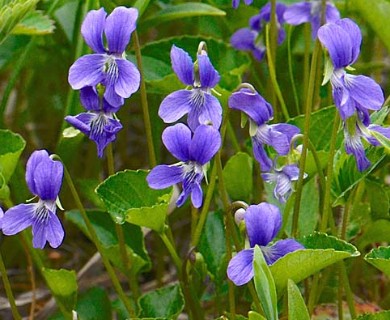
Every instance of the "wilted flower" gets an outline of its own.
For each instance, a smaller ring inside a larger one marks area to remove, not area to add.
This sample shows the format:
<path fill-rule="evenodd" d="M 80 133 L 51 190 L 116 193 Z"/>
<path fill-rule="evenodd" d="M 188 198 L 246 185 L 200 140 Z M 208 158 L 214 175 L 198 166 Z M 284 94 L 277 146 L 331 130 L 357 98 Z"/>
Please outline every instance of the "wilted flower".
<path fill-rule="evenodd" d="M 269 245 L 278 233 L 282 223 L 282 219 L 279 209 L 274 205 L 266 203 L 261 203 L 258 205 L 252 205 L 247 208 L 244 219 L 245 219 L 246 231 L 248 236 L 250 247 L 239 252 L 230 260 L 227 270 L 227 274 L 230 280 L 239 286 L 248 283 L 254 276 L 253 266 L 254 252 L 254 247 L 258 244 L 268 265 L 270 265 L 288 253 L 304 248 L 302 245 L 293 239 L 286 239 L 277 241 L 273 244 Z"/>
<path fill-rule="evenodd" d="M 167 123 L 173 123 L 188 113 L 188 124 L 193 132 L 200 124 L 212 124 L 215 128 L 219 128 L 222 120 L 222 109 L 218 99 L 211 94 L 211 89 L 215 87 L 220 80 L 220 76 L 211 63 L 206 51 L 202 50 L 197 56 L 197 62 L 194 64 L 188 53 L 182 49 L 173 45 L 170 54 L 173 69 L 180 81 L 187 85 L 192 87 L 191 91 L 185 89 L 176 91 L 168 95 L 161 103 L 158 114 Z"/>
<path fill-rule="evenodd" d="M 307 1 L 295 3 L 290 6 L 288 6 L 284 14 L 284 18 L 286 23 L 293 25 L 299 25 L 307 22 L 311 23 L 312 31 L 312 37 L 314 40 L 317 36 L 317 33 L 321 23 L 321 18 L 322 0 L 312 0 L 314 1 L 307 2 Z M 340 14 L 337 9 L 331 2 L 327 1 L 325 11 L 325 23 L 335 22 L 340 19 Z"/>
<path fill-rule="evenodd" d="M 269 171 L 272 166 L 272 161 L 267 154 L 264 148 L 264 145 L 271 145 L 279 155 L 288 155 L 290 148 L 290 143 L 294 135 L 298 134 L 301 131 L 296 126 L 287 124 L 275 124 L 269 125 L 265 123 L 273 118 L 272 106 L 252 88 L 242 88 L 238 91 L 233 93 L 230 97 L 228 103 L 230 108 L 242 111 L 250 118 L 250 135 L 252 139 L 253 150 L 256 160 L 260 163 L 262 171 Z"/>
<path fill-rule="evenodd" d="M 333 65 L 328 67 L 326 71 L 324 82 L 325 83 L 330 79 L 332 87 L 333 98 L 336 106 L 339 110 L 341 117 L 344 121 L 358 112 L 362 114 L 362 120 L 365 125 L 369 125 L 369 115 L 368 110 L 379 110 L 384 102 L 384 98 L 383 93 L 379 85 L 372 79 L 368 77 L 360 75 L 357 76 L 348 74 L 344 69 L 354 63 L 359 56 L 362 37 L 359 28 L 352 20 L 345 18 L 332 23 L 326 24 L 319 29 L 318 34 L 319 39 L 328 52 Z"/>
<path fill-rule="evenodd" d="M 135 65 L 126 59 L 125 54 L 125 50 L 130 40 L 131 33 L 135 30 L 138 13 L 137 9 L 133 8 L 116 7 L 108 17 L 104 9 L 93 10 L 88 13 L 81 27 L 81 32 L 87 44 L 95 53 L 82 56 L 70 67 L 68 80 L 73 89 L 77 90 L 89 86 L 95 86 L 101 83 L 105 88 L 104 97 L 110 105 L 117 107 L 123 105 L 124 99 L 130 97 L 131 94 L 138 90 L 140 81 L 140 74 Z M 105 34 L 108 48 L 104 48 L 103 33 Z"/>
<path fill-rule="evenodd" d="M 62 243 L 64 236 L 64 231 L 60 221 L 56 215 L 56 206 L 58 202 L 58 195 L 62 184 L 63 172 L 63 166 L 61 162 L 57 161 L 53 161 L 45 150 L 40 150 L 32 153 L 27 163 L 26 170 L 26 182 L 31 192 L 34 196 L 39 198 L 38 203 L 20 204 L 7 210 L 0 221 L 0 226 L 4 235 L 14 235 L 32 225 L 33 243 L 33 247 L 43 249 L 47 240 L 52 248 L 56 248 Z"/>
<path fill-rule="evenodd" d="M 274 172 L 264 173 L 261 174 L 264 181 L 271 183 L 275 183 L 274 194 L 275 198 L 280 202 L 285 203 L 293 190 L 292 188 L 293 182 L 298 180 L 299 176 L 299 167 L 295 164 L 289 164 L 291 165 L 286 165 L 279 169 L 274 168 Z M 304 177 L 308 175 L 305 173 Z"/>
<path fill-rule="evenodd" d="M 271 14 L 271 4 L 269 3 L 262 8 L 258 14 L 250 18 L 249 23 L 249 28 L 242 28 L 236 31 L 232 36 L 230 40 L 232 46 L 239 50 L 247 51 L 251 51 L 254 56 L 258 61 L 262 60 L 266 52 L 266 48 L 264 39 L 263 34 L 263 30 L 266 23 L 270 22 Z M 281 44 L 285 38 L 285 32 L 281 25 L 284 23 L 283 13 L 284 14 L 286 7 L 283 3 L 276 3 L 276 10 L 278 33 L 278 39 L 277 43 Z"/>
<path fill-rule="evenodd" d="M 88 112 L 79 114 L 75 116 L 69 116 L 65 117 L 66 121 L 89 137 L 92 140 L 96 143 L 99 157 L 103 157 L 104 150 L 107 145 L 116 139 L 116 135 L 122 128 L 121 122 L 114 117 L 114 112 L 119 109 L 112 106 L 107 102 L 105 98 L 99 97 L 99 96 L 94 87 L 86 87 L 81 90 L 80 96 L 81 102 Z"/>
<path fill-rule="evenodd" d="M 390 139 L 390 127 L 385 128 L 378 125 L 372 124 L 368 126 L 364 125 L 361 120 L 357 115 L 348 119 L 344 124 L 344 141 L 345 149 L 347 154 L 351 154 L 355 157 L 357 165 L 359 171 L 363 171 L 369 167 L 371 163 L 368 159 L 365 154 L 365 149 L 362 142 L 362 137 L 369 143 L 374 146 L 379 146 L 382 144 L 376 139 L 375 134 L 378 133 L 386 139 Z"/>
<path fill-rule="evenodd" d="M 219 132 L 214 127 L 206 125 L 199 125 L 192 136 L 191 130 L 183 124 L 177 124 L 165 129 L 162 136 L 163 143 L 173 156 L 180 160 L 180 162 L 172 165 L 159 165 L 152 169 L 147 177 L 147 181 L 150 187 L 156 189 L 164 189 L 177 183 L 181 182 L 183 190 L 176 203 L 178 206 L 182 206 L 191 193 L 191 200 L 194 207 L 198 208 L 202 205 L 203 199 L 203 193 L 200 185 L 205 175 L 205 166 L 211 159 L 219 149 L 221 144 L 221 138 Z"/>

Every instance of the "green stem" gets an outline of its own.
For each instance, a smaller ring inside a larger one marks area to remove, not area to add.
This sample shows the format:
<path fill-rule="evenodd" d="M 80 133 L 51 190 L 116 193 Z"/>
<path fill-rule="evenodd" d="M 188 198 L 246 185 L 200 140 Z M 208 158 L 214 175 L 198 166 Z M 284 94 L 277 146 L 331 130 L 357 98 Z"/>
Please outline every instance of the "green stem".
<path fill-rule="evenodd" d="M 266 26 L 266 43 L 267 59 L 269 68 L 269 72 L 272 84 L 281 106 L 282 112 L 286 120 L 289 120 L 290 118 L 284 99 L 277 81 L 276 76 L 275 66 L 274 64 L 270 46 L 269 45 L 270 41 L 269 36 L 269 29 L 267 24 Z"/>
<path fill-rule="evenodd" d="M 341 266 L 341 277 L 342 275 L 341 283 L 343 284 L 347 301 L 351 317 L 351 319 L 356 319 L 357 315 L 352 291 L 350 285 L 345 265 L 343 261 L 340 262 Z"/>
<path fill-rule="evenodd" d="M 0 253 L 0 273 L 2 277 L 4 286 L 8 300 L 10 304 L 12 314 L 14 319 L 19 320 L 23 319 L 22 318 L 19 313 L 17 308 L 9 280 L 1 252 Z"/>
<path fill-rule="evenodd" d="M 64 164 L 64 175 L 70 189 L 71 193 L 78 208 L 82 216 L 87 228 L 89 234 L 92 240 L 100 254 L 104 265 L 110 277 L 114 287 L 119 296 L 123 303 L 127 311 L 131 317 L 135 317 L 135 312 L 128 298 L 125 294 L 117 277 L 114 270 L 105 254 L 104 250 L 93 227 L 93 226 L 88 217 L 74 184 L 72 179 L 67 169 Z M 61 160 L 57 155 L 56 157 L 61 161 Z"/>
<path fill-rule="evenodd" d="M 300 110 L 299 99 L 296 86 L 295 84 L 293 70 L 292 56 L 291 43 L 292 32 L 294 28 L 291 24 L 288 29 L 287 44 L 288 58 L 288 62 L 290 79 L 292 87 L 294 99 L 297 115 L 300 115 Z"/>
<path fill-rule="evenodd" d="M 306 162 L 307 151 L 309 142 L 310 120 L 314 90 L 315 77 L 316 73 L 316 68 L 320 47 L 318 40 L 317 39 L 312 57 L 310 75 L 309 79 L 306 103 L 305 113 L 305 117 L 303 142 L 303 146 L 300 161 L 299 172 L 299 176 L 297 184 L 296 196 L 294 206 L 293 216 L 292 223 L 292 235 L 295 239 L 297 237 L 300 206 L 302 195 L 304 173 Z"/>
<path fill-rule="evenodd" d="M 340 320 L 344 320 L 343 299 L 343 290 L 342 277 L 342 273 L 341 266 L 343 263 L 344 262 L 340 262 L 339 264 L 338 262 L 339 270 L 338 275 L 339 279 L 338 290 L 338 319 Z"/>
<path fill-rule="evenodd" d="M 333 167 L 334 159 L 336 148 L 336 139 L 339 126 L 340 118 L 337 114 L 333 127 L 328 156 L 327 175 L 326 185 L 323 205 L 322 216 L 320 227 L 320 231 L 325 232 L 327 228 L 328 224 L 329 217 L 331 210 L 331 202 L 330 204 L 331 196 L 331 187 L 333 175 Z"/>
<path fill-rule="evenodd" d="M 188 306 L 193 318 L 196 319 L 201 319 L 203 318 L 201 309 L 199 305 L 198 301 L 194 294 L 192 294 L 189 282 L 186 275 L 186 264 L 183 264 L 173 244 L 170 240 L 165 231 L 162 233 L 158 233 L 164 243 L 176 267 L 178 274 L 178 276 L 187 306 Z"/>
<path fill-rule="evenodd" d="M 137 65 L 141 75 L 140 91 L 141 97 L 141 104 L 143 112 L 144 123 L 146 134 L 149 156 L 149 162 L 151 167 L 155 167 L 157 164 L 153 140 L 152 129 L 149 112 L 146 87 L 144 74 L 143 70 L 141 50 L 137 31 L 135 30 L 133 34 L 134 39 L 134 43 Z"/>

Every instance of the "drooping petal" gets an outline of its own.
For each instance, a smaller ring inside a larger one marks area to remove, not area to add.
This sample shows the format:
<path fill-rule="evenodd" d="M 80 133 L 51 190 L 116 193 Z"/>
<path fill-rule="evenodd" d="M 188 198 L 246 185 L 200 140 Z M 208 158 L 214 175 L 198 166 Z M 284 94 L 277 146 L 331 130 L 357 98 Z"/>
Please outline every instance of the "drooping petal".
<path fill-rule="evenodd" d="M 288 24 L 295 25 L 299 25 L 303 23 L 309 22 L 311 19 L 311 13 L 312 3 L 310 2 L 299 2 L 288 7 L 284 13 L 284 19 Z"/>
<path fill-rule="evenodd" d="M 255 136 L 253 137 L 252 138 L 252 143 L 253 151 L 255 159 L 259 162 L 261 171 L 269 171 L 272 167 L 272 161 L 269 157 L 264 149 L 263 143 Z"/>
<path fill-rule="evenodd" d="M 279 123 L 279 124 L 270 125 L 272 129 L 282 133 L 288 137 L 286 138 L 290 141 L 296 134 L 299 134 L 300 130 L 299 128 L 294 125 L 287 124 L 283 123 Z"/>
<path fill-rule="evenodd" d="M 232 36 L 230 40 L 231 45 L 235 48 L 239 50 L 250 51 L 254 49 L 255 41 L 257 34 L 257 32 L 249 29 L 250 28 L 244 28 L 237 30 Z"/>
<path fill-rule="evenodd" d="M 291 181 L 288 176 L 283 173 L 280 173 L 277 178 L 276 184 L 274 190 L 274 195 L 277 200 L 282 203 L 286 203 L 287 199 L 292 191 L 292 185 Z"/>
<path fill-rule="evenodd" d="M 249 282 L 253 278 L 254 274 L 253 265 L 254 253 L 253 249 L 247 249 L 239 252 L 230 260 L 227 270 L 227 276 L 235 285 L 240 286 L 245 284 Z"/>
<path fill-rule="evenodd" d="M 276 243 L 269 247 L 264 248 L 264 247 L 261 248 L 263 252 L 265 260 L 269 266 L 287 254 L 298 250 L 304 249 L 304 246 L 300 244 L 300 243 L 293 239 L 283 239 L 285 240 L 280 240 L 276 242 Z"/>
<path fill-rule="evenodd" d="M 334 102 L 340 113 L 341 118 L 345 121 L 347 119 L 353 115 L 356 111 L 356 104 L 353 100 L 349 98 L 349 94 L 347 89 L 344 87 L 336 87 L 332 86 L 332 94 Z"/>
<path fill-rule="evenodd" d="M 77 90 L 87 86 L 94 86 L 104 81 L 105 78 L 104 67 L 107 57 L 105 54 L 89 54 L 81 57 L 75 61 L 69 70 L 68 81 L 71 86 L 74 90 Z"/>
<path fill-rule="evenodd" d="M 201 111 L 199 115 L 198 120 L 200 124 L 212 124 L 213 127 L 218 128 L 220 127 L 222 120 L 222 108 L 218 99 L 212 95 L 208 93 L 204 93 L 204 103 L 201 107 Z"/>
<path fill-rule="evenodd" d="M 12 235 L 16 234 L 30 226 L 33 222 L 36 209 L 36 204 L 20 204 L 7 210 L 4 215 L 1 219 L 1 228 L 2 232 L 6 235 Z"/>
<path fill-rule="evenodd" d="M 97 53 L 104 53 L 105 49 L 103 43 L 103 31 L 105 26 L 106 16 L 107 15 L 103 7 L 98 10 L 92 10 L 88 12 L 82 24 L 81 28 L 81 32 L 84 39 L 88 46 Z"/>
<path fill-rule="evenodd" d="M 172 66 L 173 69 L 180 81 L 187 85 L 193 85 L 195 79 L 193 62 L 191 58 L 187 52 L 182 49 L 177 47 L 173 44 L 170 54 Z"/>
<path fill-rule="evenodd" d="M 201 165 L 203 165 L 210 161 L 219 149 L 221 145 L 221 137 L 218 130 L 217 130 L 212 126 L 205 125 L 201 125 L 196 128 L 190 147 L 189 152 L 191 158 Z"/>
<path fill-rule="evenodd" d="M 337 21 L 340 20 L 340 13 L 336 7 L 331 2 L 327 2 L 326 4 L 326 8 L 325 17 L 326 23 L 332 23 Z"/>
<path fill-rule="evenodd" d="M 193 183 L 191 189 L 191 201 L 193 205 L 195 208 L 199 208 L 202 206 L 203 198 L 203 192 L 201 187 L 199 183 Z"/>
<path fill-rule="evenodd" d="M 211 63 L 210 59 L 209 58 L 206 54 L 198 54 L 197 59 L 198 57 L 199 74 L 201 87 L 204 88 L 214 88 L 219 81 L 220 77 L 218 73 Z"/>
<path fill-rule="evenodd" d="M 281 155 L 285 155 L 289 152 L 290 144 L 292 137 L 300 132 L 299 128 L 293 125 L 285 124 L 275 124 L 269 126 L 270 130 L 269 135 L 269 140 L 268 144 L 269 144 Z"/>
<path fill-rule="evenodd" d="M 175 91 L 164 98 L 159 108 L 158 114 L 162 119 L 166 123 L 171 123 L 176 121 L 186 114 L 191 110 L 191 100 L 192 90 L 179 90 Z"/>
<path fill-rule="evenodd" d="M 252 205 L 247 208 L 245 216 L 245 221 L 246 229 L 248 236 L 251 248 L 256 245 L 265 246 L 275 237 L 279 230 L 281 225 L 282 221 L 281 215 L 279 209 L 274 205 L 264 202 L 257 205 Z"/>
<path fill-rule="evenodd" d="M 61 188 L 63 176 L 63 164 L 59 161 L 55 161 L 47 157 L 40 162 L 37 166 L 34 172 L 34 178 L 37 194 L 42 200 L 49 200 L 54 201 L 57 199 L 59 192 Z"/>
<path fill-rule="evenodd" d="M 154 189 L 163 189 L 173 185 L 182 181 L 183 179 L 183 170 L 181 166 L 177 165 L 158 165 L 150 171 L 146 179 L 150 187 Z"/>
<path fill-rule="evenodd" d="M 190 160 L 189 147 L 191 143 L 191 131 L 186 125 L 182 124 L 177 124 L 167 128 L 163 131 L 162 138 L 164 144 L 170 153 L 178 159 L 184 162 Z"/>
<path fill-rule="evenodd" d="M 272 107 L 262 96 L 255 92 L 249 89 L 243 88 L 236 92 L 235 92 L 229 97 L 228 104 L 230 108 L 242 111 L 252 119 L 257 125 L 261 125 L 270 120 L 273 116 L 273 111 Z"/>
<path fill-rule="evenodd" d="M 382 106 L 384 102 L 384 97 L 383 92 L 380 86 L 372 79 L 368 77 L 362 75 L 358 75 L 358 76 L 346 74 L 344 78 L 345 85 L 349 92 L 349 96 L 359 104 L 359 108 L 363 108 L 373 110 L 379 110 Z"/>
<path fill-rule="evenodd" d="M 43 161 L 45 161 L 45 159 L 49 158 L 49 153 L 45 150 L 37 150 L 32 153 L 29 158 L 26 165 L 26 172 L 25 177 L 27 185 L 30 191 L 35 195 L 38 195 L 37 191 L 36 184 L 34 177 L 37 166 Z"/>
<path fill-rule="evenodd" d="M 283 167 L 282 172 L 288 176 L 291 181 L 295 181 L 298 180 L 299 174 L 299 169 L 297 165 L 293 164 L 291 165 L 287 165 Z"/>
<path fill-rule="evenodd" d="M 137 68 L 134 64 L 129 61 L 125 59 L 115 59 L 118 66 L 118 78 L 115 84 L 115 92 L 120 96 L 124 98 L 129 98 L 132 94 L 138 90 L 140 83 L 140 74 Z"/>
<path fill-rule="evenodd" d="M 354 47 L 355 43 L 353 43 L 348 33 L 342 27 L 335 23 L 329 23 L 319 28 L 317 35 L 319 39 L 323 46 L 325 46 L 329 54 L 333 64 L 336 69 L 346 67 L 354 62 L 354 52 L 356 51 Z"/>
<path fill-rule="evenodd" d="M 63 240 L 65 234 L 64 231 L 63 227 L 59 219 L 56 214 L 49 211 L 49 216 L 46 223 L 47 223 L 45 228 L 46 230 L 46 239 L 49 243 L 52 248 L 56 248 L 60 246 Z"/>
<path fill-rule="evenodd" d="M 122 54 L 125 50 L 130 40 L 131 33 L 135 30 L 136 26 L 136 21 L 138 17 L 138 10 L 135 8 L 128 8 L 121 6 L 114 9 L 111 14 L 107 17 L 104 31 L 106 35 L 109 51 L 111 53 L 115 53 Z"/>
<path fill-rule="evenodd" d="M 232 0 L 232 7 L 235 9 L 237 9 L 239 5 L 240 1 L 241 0 Z M 244 0 L 244 2 L 247 6 L 248 5 L 252 4 L 253 0 Z"/>
<path fill-rule="evenodd" d="M 358 170 L 362 172 L 363 171 L 369 167 L 371 163 L 368 159 L 365 154 L 365 150 L 361 140 L 361 136 L 358 134 L 352 135 L 354 136 L 349 135 L 347 131 L 345 129 L 344 132 L 344 137 L 345 137 L 344 141 L 345 149 L 347 154 L 352 154 L 355 158 L 357 164 Z"/>
<path fill-rule="evenodd" d="M 79 130 L 86 135 L 89 136 L 90 132 L 90 124 L 92 120 L 96 117 L 96 113 L 81 113 L 81 114 L 74 116 L 67 116 L 66 115 L 65 120 L 74 127 Z"/>
<path fill-rule="evenodd" d="M 108 103 L 110 105 L 119 110 L 120 108 L 124 103 L 124 98 L 117 94 L 115 90 L 115 86 L 116 82 L 114 81 L 110 81 L 105 83 L 106 86 L 104 94 L 104 101 L 105 99 Z M 107 76 L 106 79 L 107 81 Z"/>

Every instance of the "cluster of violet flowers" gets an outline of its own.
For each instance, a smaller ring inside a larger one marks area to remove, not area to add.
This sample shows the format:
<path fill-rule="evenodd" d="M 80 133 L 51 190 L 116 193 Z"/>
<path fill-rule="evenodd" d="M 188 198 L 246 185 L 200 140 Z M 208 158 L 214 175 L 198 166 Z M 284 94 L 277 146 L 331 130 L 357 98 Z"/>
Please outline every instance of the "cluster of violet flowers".
<path fill-rule="evenodd" d="M 321 9 L 322 7 L 321 0 L 314 0 L 309 2 L 305 1 L 287 6 L 282 3 L 276 3 L 275 9 L 278 34 L 277 41 L 278 45 L 282 44 L 286 35 L 283 25 L 287 23 L 291 25 L 298 25 L 309 22 L 312 28 L 312 38 L 315 39 L 321 22 Z M 264 39 L 264 29 L 266 24 L 270 22 L 271 18 L 271 3 L 268 3 L 261 8 L 258 14 L 249 19 L 249 27 L 237 30 L 231 37 L 231 45 L 238 50 L 248 51 L 252 53 L 255 59 L 260 61 L 264 58 L 266 51 L 266 47 Z M 340 19 L 340 15 L 338 10 L 331 2 L 327 2 L 324 15 L 325 22 L 334 22 Z M 232 4 L 234 8 L 238 8 L 239 2 L 234 0 Z M 244 1 L 247 5 L 252 3 L 252 1 Z"/>
<path fill-rule="evenodd" d="M 329 59 L 326 64 L 326 69 L 324 83 L 330 81 L 332 88 L 333 99 L 343 122 L 344 138 L 344 144 L 346 153 L 354 156 L 356 160 L 357 166 L 359 171 L 363 171 L 368 168 L 371 164 L 365 153 L 365 149 L 361 139 L 363 138 L 370 144 L 374 146 L 381 145 L 380 141 L 375 137 L 379 136 L 384 139 L 390 139 L 390 128 L 385 128 L 375 124 L 371 124 L 369 110 L 378 111 L 382 106 L 384 102 L 384 96 L 381 87 L 372 79 L 368 76 L 347 74 L 346 70 L 358 59 L 362 37 L 359 27 L 350 18 L 345 18 L 332 23 L 326 24 L 319 29 L 318 34 L 318 38 L 329 54 Z"/>
<path fill-rule="evenodd" d="M 203 194 L 201 183 L 206 173 L 207 164 L 221 147 L 221 137 L 218 130 L 222 120 L 222 108 L 217 98 L 211 94 L 211 90 L 216 86 L 220 79 L 219 74 L 212 65 L 205 49 L 205 44 L 200 42 L 195 64 L 186 51 L 173 45 L 170 53 L 173 70 L 182 83 L 192 88 L 175 91 L 167 96 L 161 103 L 158 113 L 165 123 L 174 123 L 188 113 L 187 121 L 188 126 L 181 122 L 165 129 L 162 135 L 163 143 L 171 154 L 181 162 L 171 165 L 159 165 L 152 169 L 147 178 L 147 182 L 151 188 L 158 189 L 166 188 L 180 182 L 182 183 L 182 191 L 176 202 L 177 206 L 182 206 L 190 195 L 192 204 L 195 208 L 201 207 L 203 200 Z"/>
<path fill-rule="evenodd" d="M 96 143 L 99 157 L 103 157 L 103 152 L 107 145 L 116 139 L 116 135 L 122 128 L 120 121 L 116 118 L 115 114 L 129 97 L 138 90 L 140 83 L 140 74 L 136 66 L 126 59 L 125 50 L 129 43 L 131 35 L 135 29 L 138 12 L 136 8 L 116 7 L 109 16 L 103 9 L 89 11 L 82 24 L 81 31 L 84 40 L 95 53 L 82 56 L 70 67 L 68 79 L 69 83 L 74 90 L 80 90 L 80 97 L 81 103 L 87 112 L 81 113 L 75 116 L 67 116 L 65 120 Z M 107 48 L 105 46 L 103 34 L 105 36 Z"/>

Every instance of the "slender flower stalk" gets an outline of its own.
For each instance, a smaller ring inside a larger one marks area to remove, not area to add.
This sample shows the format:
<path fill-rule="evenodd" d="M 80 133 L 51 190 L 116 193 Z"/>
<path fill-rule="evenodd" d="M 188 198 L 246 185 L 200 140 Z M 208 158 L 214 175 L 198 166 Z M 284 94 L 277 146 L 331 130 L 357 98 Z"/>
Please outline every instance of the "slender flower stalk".
<path fill-rule="evenodd" d="M 104 265 L 110 277 L 114 287 L 119 297 L 123 303 L 127 311 L 131 317 L 135 317 L 135 311 L 128 298 L 125 294 L 110 262 L 105 255 L 103 248 L 100 242 L 92 224 L 89 219 L 76 189 L 73 183 L 73 181 L 66 167 L 64 165 L 64 176 L 66 180 L 76 204 L 82 216 L 91 239 L 95 245 L 101 256 Z M 61 159 L 57 156 L 55 157 L 61 161 Z"/>
<path fill-rule="evenodd" d="M 0 273 L 3 281 L 4 287 L 11 309 L 12 314 L 15 320 L 20 320 L 22 319 L 16 306 L 15 300 L 8 277 L 1 252 L 0 253 Z"/>

